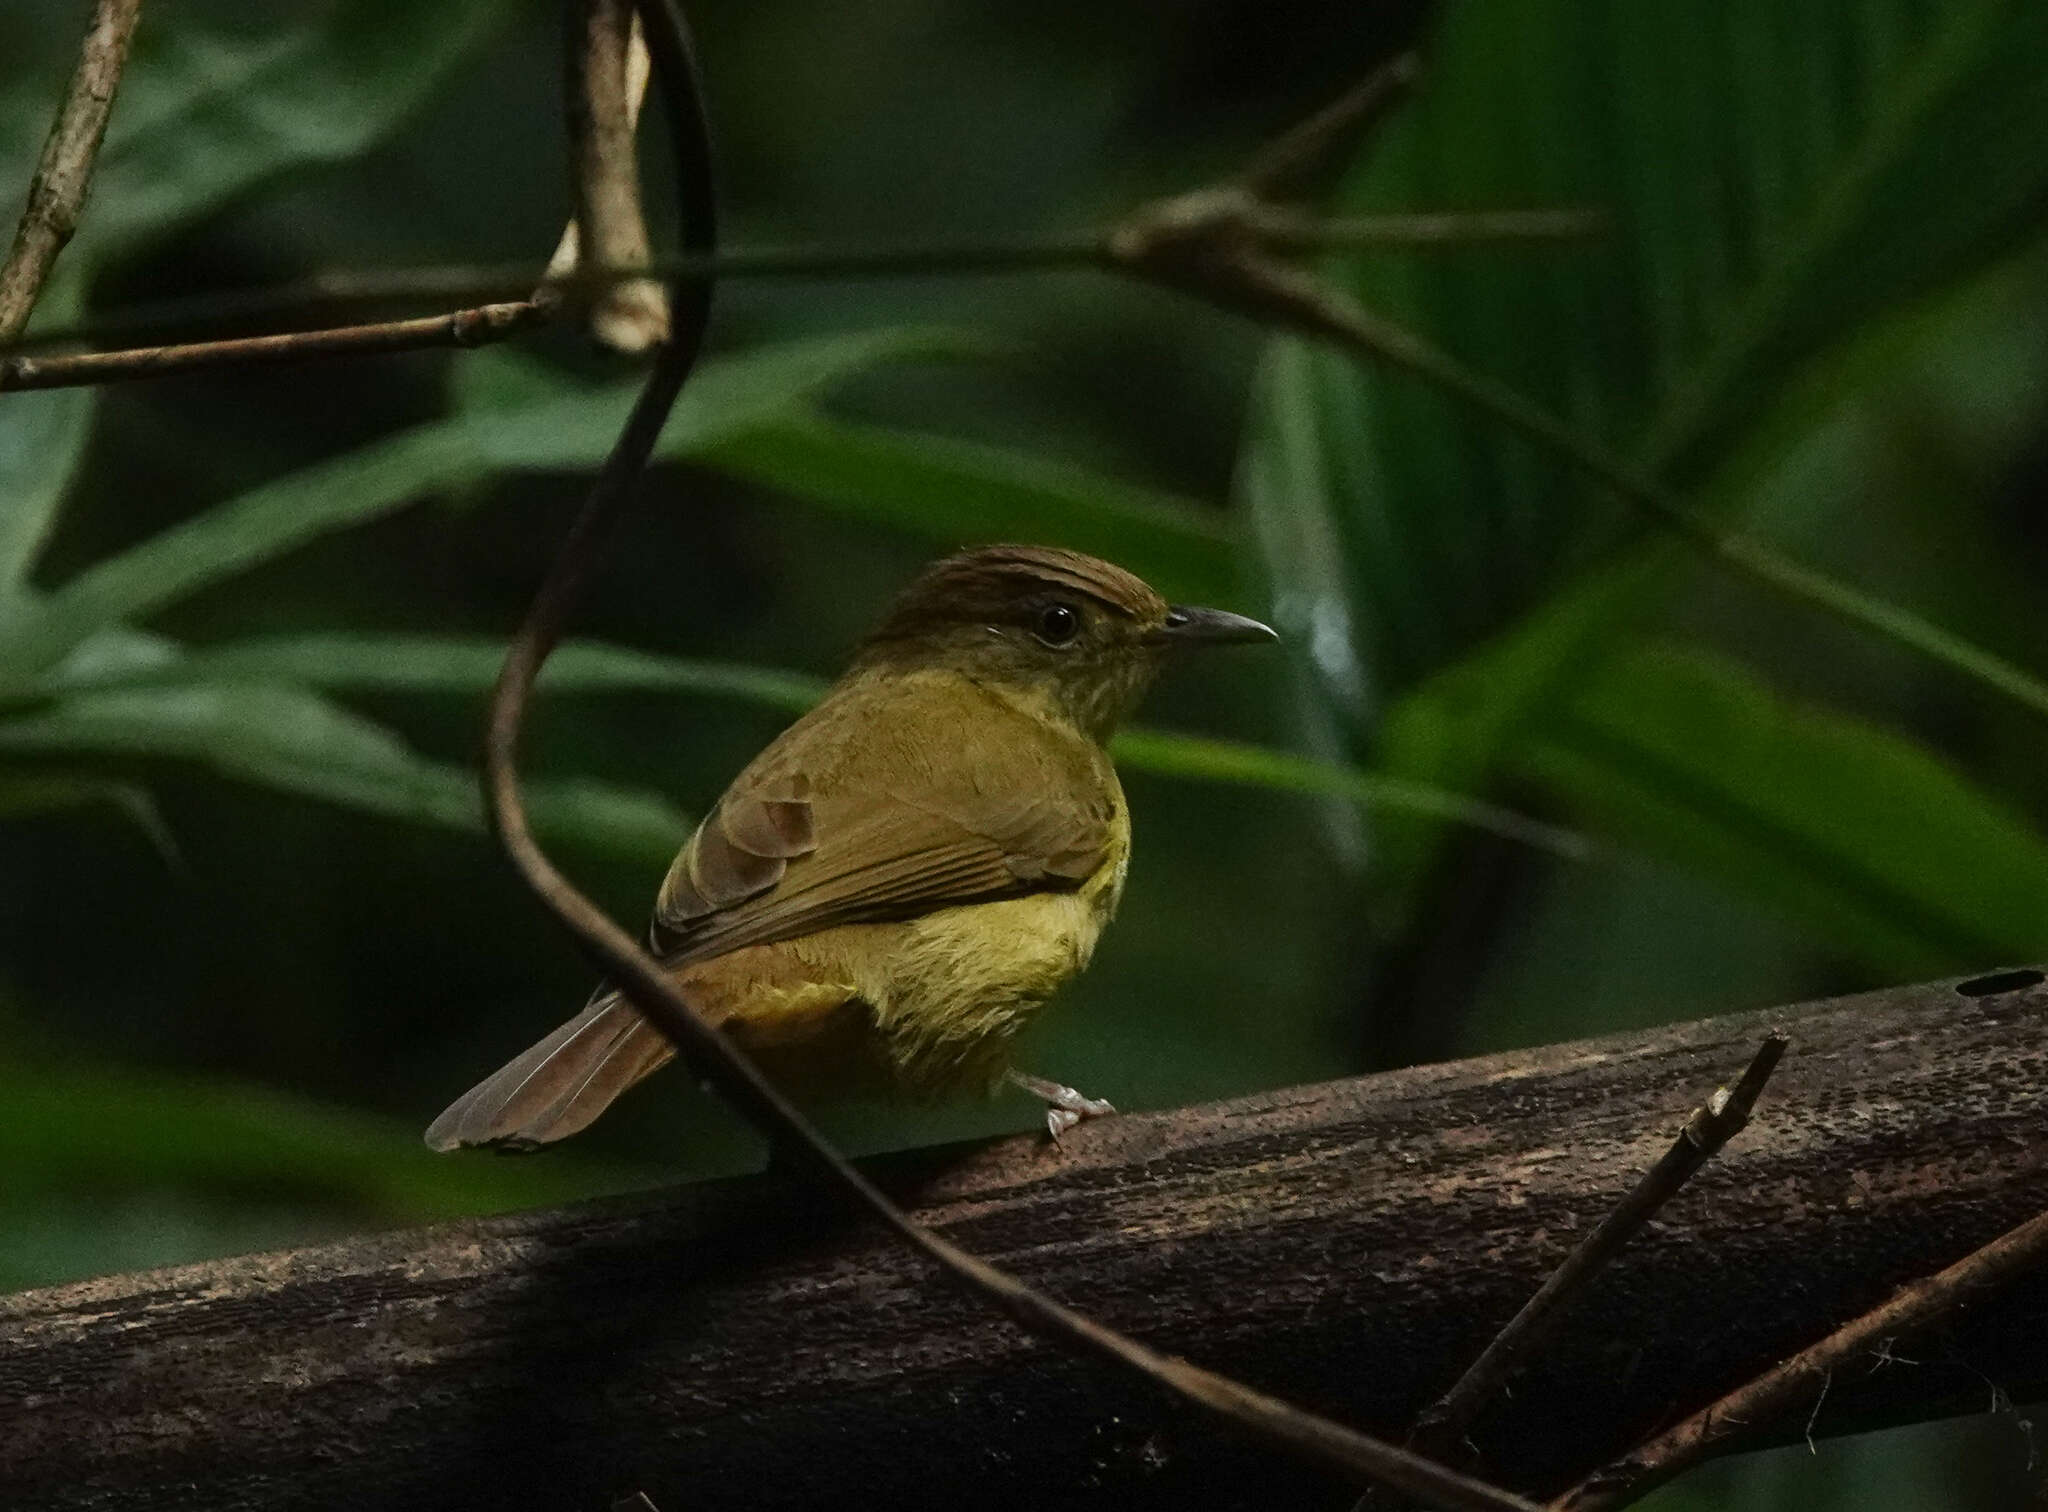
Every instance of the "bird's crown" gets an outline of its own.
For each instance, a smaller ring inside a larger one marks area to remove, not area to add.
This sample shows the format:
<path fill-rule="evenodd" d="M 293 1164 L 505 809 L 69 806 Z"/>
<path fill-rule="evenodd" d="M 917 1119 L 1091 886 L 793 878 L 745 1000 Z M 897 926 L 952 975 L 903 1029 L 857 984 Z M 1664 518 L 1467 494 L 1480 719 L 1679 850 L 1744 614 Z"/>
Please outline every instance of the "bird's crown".
<path fill-rule="evenodd" d="M 1165 620 L 1168 603 L 1139 577 L 1109 562 L 1077 552 L 1051 547 L 1003 544 L 966 550 L 933 563 L 900 594 L 870 638 L 870 643 L 911 639 L 964 624 L 1027 624 L 1051 602 L 1070 595 L 1083 598 L 1121 618 L 1146 626 Z"/>

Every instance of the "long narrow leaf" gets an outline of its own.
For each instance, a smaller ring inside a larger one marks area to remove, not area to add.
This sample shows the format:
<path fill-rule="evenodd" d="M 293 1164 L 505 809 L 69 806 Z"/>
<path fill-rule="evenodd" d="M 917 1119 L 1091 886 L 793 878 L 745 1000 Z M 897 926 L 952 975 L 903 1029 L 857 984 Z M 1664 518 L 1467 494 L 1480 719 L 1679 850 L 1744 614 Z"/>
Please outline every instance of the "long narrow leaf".
<path fill-rule="evenodd" d="M 1428 204 L 1595 203 L 1613 216 L 1613 236 L 1564 252 L 1355 259 L 1337 274 L 1378 309 L 1570 419 L 1589 436 L 1721 504 L 1750 503 L 1733 478 L 1793 374 L 1872 315 L 1987 262 L 2035 224 L 2048 181 L 2048 92 L 2038 88 L 2039 59 L 2048 53 L 2048 9 L 2017 0 L 1839 6 L 1687 0 L 1651 7 L 1592 8 L 1567 0 L 1505 0 L 1451 10 L 1433 50 L 1430 87 L 1373 145 L 1337 202 L 1349 212 Z M 1317 361 L 1294 392 L 1262 397 L 1248 433 L 1254 451 L 1283 444 L 1285 402 L 1327 457 L 1317 470 L 1331 498 L 1248 492 L 1253 507 L 1283 516 L 1259 533 L 1285 541 L 1292 510 L 1330 517 L 1351 582 L 1356 656 L 1391 696 L 1515 622 L 1637 522 L 1578 480 L 1409 378 Z"/>
<path fill-rule="evenodd" d="M 1405 813 L 1484 830 L 1568 859 L 1584 860 L 1592 849 L 1584 836 L 1463 795 L 1373 772 L 1337 766 L 1254 744 L 1133 729 L 1116 738 L 1113 750 L 1125 768 L 1193 780 L 1292 792 L 1338 799 L 1369 809 Z"/>
<path fill-rule="evenodd" d="M 482 638 L 333 633 L 313 636 L 266 638 L 174 655 L 159 643 L 97 658 L 66 681 L 47 683 L 46 690 L 63 692 L 68 707 L 196 688 L 203 694 L 243 679 L 337 692 L 433 692 L 481 696 L 495 681 L 504 653 L 500 643 Z M 1417 782 L 1330 764 L 1250 744 L 1131 729 L 1117 739 L 1116 754 L 1126 770 L 1328 797 L 1352 804 L 1477 827 L 1571 858 L 1586 855 L 1584 838 L 1504 809 Z M 793 673 L 729 663 L 665 657 L 600 644 L 570 642 L 554 653 L 540 683 L 542 694 L 672 692 L 734 698 L 795 713 L 809 707 L 824 691 L 823 681 Z M 35 717 L 0 724 L 0 749 L 6 749 L 12 731 Z M 372 755 L 390 740 L 381 730 Z"/>
<path fill-rule="evenodd" d="M 328 5 L 270 11 L 265 25 L 237 35 L 213 31 L 177 6 L 153 13 L 138 34 L 96 173 L 91 206 L 72 256 L 96 262 L 158 237 L 296 169 L 351 160 L 399 126 L 506 13 L 505 0 L 340 0 Z"/>
<path fill-rule="evenodd" d="M 1908 739 L 1855 719 L 1792 702 L 1771 693 L 1740 665 L 1702 651 L 1656 647 L 1612 658 L 1517 761 L 1524 771 L 1553 788 L 1577 810 L 1649 853 L 1669 858 L 1802 922 L 1874 972 L 1892 976 L 1925 975 L 1995 960 L 2035 959 L 2048 951 L 2048 843 L 2026 822 Z"/>
<path fill-rule="evenodd" d="M 0 772 L 0 822 L 81 808 L 108 807 L 131 821 L 167 861 L 176 855 L 175 844 L 154 801 L 146 789 L 132 783 L 74 775 Z"/>
<path fill-rule="evenodd" d="M 260 637 L 190 650 L 162 650 L 168 643 L 155 643 L 161 654 L 110 655 L 64 669 L 41 687 L 66 692 L 147 686 L 229 683 L 275 683 L 330 691 L 483 694 L 493 685 L 505 658 L 504 642 L 486 637 L 331 632 L 297 636 Z M 660 656 L 598 643 L 567 642 L 551 655 L 538 683 L 542 693 L 673 692 L 725 697 L 801 713 L 817 701 L 826 683 L 803 674 L 726 662 Z"/>
<path fill-rule="evenodd" d="M 904 432 L 832 419 L 811 411 L 791 410 L 728 437 L 705 451 L 700 459 L 715 469 L 775 487 L 809 502 L 951 545 L 1009 539 L 1056 543 L 1101 555 L 1131 568 L 1173 597 L 1220 604 L 1238 601 L 1245 589 L 1234 532 L 1220 513 L 1187 500 L 1026 453 L 935 435 Z"/>
<path fill-rule="evenodd" d="M 0 635 L 8 617 L 22 611 L 19 603 L 8 603 L 24 594 L 24 582 L 58 514 L 60 503 L 83 454 L 96 404 L 96 389 L 12 393 L 0 398 Z M 82 277 L 76 262 L 63 262 L 38 307 L 38 317 L 61 322 L 76 315 Z"/>
<path fill-rule="evenodd" d="M 0 753 L 196 762 L 226 776 L 417 823 L 480 832 L 484 821 L 475 774 L 420 756 L 385 728 L 301 690 L 278 686 L 218 684 L 76 694 L 37 712 L 0 720 Z M 561 842 L 654 866 L 664 865 L 688 834 L 689 820 L 659 798 L 586 781 L 530 782 L 527 795 L 536 827 Z"/>
<path fill-rule="evenodd" d="M 267 484 L 90 568 L 10 625 L 0 625 L 0 664 L 15 678 L 47 666 L 98 629 L 134 620 L 321 536 L 378 517 L 432 492 L 456 488 L 502 469 L 544 467 L 583 468 L 601 461 L 632 398 L 628 389 L 614 387 L 541 398 L 513 408 L 457 416 L 414 428 Z M 663 436 L 659 455 L 679 458 L 721 440 L 859 369 L 893 358 L 958 347 L 946 332 L 891 330 L 792 342 L 705 363 Z"/>

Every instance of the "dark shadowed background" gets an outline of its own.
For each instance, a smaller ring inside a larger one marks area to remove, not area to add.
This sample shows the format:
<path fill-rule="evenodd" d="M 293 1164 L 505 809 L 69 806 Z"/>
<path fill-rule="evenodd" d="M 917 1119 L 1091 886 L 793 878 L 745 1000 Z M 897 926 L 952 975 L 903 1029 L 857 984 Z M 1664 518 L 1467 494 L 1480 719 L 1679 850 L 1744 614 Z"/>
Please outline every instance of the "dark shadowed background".
<path fill-rule="evenodd" d="M 1074 273 L 731 284 L 720 290 L 714 349 L 579 636 L 664 660 L 586 652 L 584 687 L 543 693 L 528 759 L 557 855 L 635 926 L 688 819 L 789 715 L 793 694 L 701 663 L 829 676 L 896 585 L 943 548 L 998 537 L 1065 543 L 1113 556 L 1169 591 L 1271 617 L 1288 647 L 1205 659 L 1159 688 L 1143 724 L 1309 756 L 1313 772 L 1210 746 L 1135 746 L 1124 763 L 1138 837 L 1125 908 L 1091 971 L 1035 1032 L 1028 1064 L 1129 1110 L 2048 956 L 2043 714 L 1716 569 L 1568 471 L 1418 384 L 1151 289 Z M 633 373 L 568 330 L 470 355 L 428 353 L 0 400 L 0 1285 L 20 1286 L 747 1167 L 755 1142 L 673 1071 L 567 1149 L 528 1161 L 429 1156 L 416 1134 L 449 1098 L 581 1004 L 587 973 L 480 838 L 469 778 L 483 688 L 614 424 Z M 2047 670 L 2048 10 L 2026 0 L 1171 6 L 784 0 L 695 5 L 733 244 L 1031 240 L 1097 224 L 1148 197 L 1207 181 L 1412 38 L 1426 44 L 1427 86 L 1368 151 L 1331 166 L 1328 211 L 1598 206 L 1612 225 L 1597 241 L 1335 257 L 1323 271 L 1677 487 L 1701 510 L 2030 668 Z M 546 259 L 565 217 L 556 7 L 537 0 L 338 0 L 292 7 L 198 0 L 147 10 L 84 227 L 43 304 L 44 329 L 184 296 L 397 264 Z M 2042 1484 L 2025 1413 L 1728 1462 L 1662 1494 L 1657 1507 L 2019 1507 Z M 88 9 L 53 0 L 0 15 L 0 189 L 25 187 Z M 1035 1108 L 1019 1096 L 984 1105 L 833 1110 L 828 1127 L 863 1150 L 1031 1126 Z M 1443 794 L 1486 800 L 1581 836 L 1575 857 L 1479 823 L 1421 817 Z M 266 328 L 188 316 L 170 336 Z"/>

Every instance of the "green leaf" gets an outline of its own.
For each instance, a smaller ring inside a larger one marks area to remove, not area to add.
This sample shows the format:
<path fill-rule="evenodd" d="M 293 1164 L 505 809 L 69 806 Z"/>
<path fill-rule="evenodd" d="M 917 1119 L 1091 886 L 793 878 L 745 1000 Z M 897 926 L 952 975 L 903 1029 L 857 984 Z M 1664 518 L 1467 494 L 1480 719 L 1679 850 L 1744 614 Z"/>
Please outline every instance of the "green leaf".
<path fill-rule="evenodd" d="M 1406 813 L 1476 828 L 1573 860 L 1584 860 L 1591 850 L 1584 838 L 1574 832 L 1444 790 L 1382 774 L 1320 762 L 1287 752 L 1245 743 L 1133 729 L 1117 737 L 1112 750 L 1124 769 L 1201 781 L 1334 798 L 1372 810 Z"/>
<path fill-rule="evenodd" d="M 286 684 L 335 692 L 425 692 L 482 696 L 496 679 L 503 656 L 502 643 L 484 638 L 345 633 L 261 638 L 176 654 L 161 643 L 107 649 L 45 685 L 74 702 L 119 697 L 113 690 L 159 687 L 211 689 L 243 681 Z M 1389 776 L 1324 763 L 1254 744 L 1130 729 L 1118 737 L 1114 750 L 1124 768 L 1167 776 L 1329 797 L 1350 804 L 1473 826 L 1577 860 L 1588 853 L 1582 836 L 1458 794 Z M 642 692 L 678 692 L 743 700 L 795 713 L 811 707 L 826 689 L 823 681 L 799 674 L 729 663 L 659 656 L 595 643 L 570 642 L 556 650 L 538 684 L 543 695 Z M 12 725 L 0 721 L 0 750 Z"/>
<path fill-rule="evenodd" d="M 477 778 L 465 769 L 421 757 L 385 728 L 301 690 L 276 686 L 216 684 L 84 693 L 66 697 L 41 711 L 0 720 L 0 750 L 35 755 L 195 762 L 225 776 L 413 822 L 478 832 L 484 826 Z M 542 834 L 578 847 L 657 867 L 665 865 L 689 833 L 689 820 L 658 797 L 582 781 L 530 782 L 524 788 L 534 825 Z"/>
<path fill-rule="evenodd" d="M 0 664 L 16 676 L 48 666 L 97 629 L 146 615 L 318 537 L 378 517 L 429 493 L 457 488 L 507 468 L 590 468 L 606 456 L 635 390 L 629 386 L 572 392 L 501 410 L 467 413 L 422 425 L 264 485 L 84 571 L 0 632 Z M 883 361 L 957 347 L 957 339 L 944 332 L 889 330 L 795 341 L 707 362 L 686 390 L 656 455 L 688 457 L 863 368 Z"/>
<path fill-rule="evenodd" d="M 1585 6 L 1570 0 L 1506 0 L 1450 10 L 1433 52 L 1429 87 L 1372 146 L 1338 203 L 1342 211 L 1541 202 L 1599 205 L 1614 217 L 1615 234 L 1593 247 L 1372 258 L 1338 272 L 1368 302 L 1566 417 L 1591 438 L 1681 485 L 1733 499 L 1715 480 L 1777 398 L 1784 378 L 1873 313 L 1959 276 L 2011 246 L 2048 194 L 2048 92 L 2038 88 L 2038 59 L 2048 55 L 2048 10 L 2023 0 L 1978 0 L 1946 7 L 1901 0 L 1854 6 L 1687 0 L 1656 6 Z M 1406 377 L 1319 359 L 1306 367 L 1301 391 L 1265 398 L 1248 434 L 1253 449 L 1281 444 L 1272 402 L 1292 404 L 1312 427 L 1356 614 L 1356 654 L 1381 687 L 1397 692 L 1515 620 L 1641 522 L 1550 462 Z"/>
<path fill-rule="evenodd" d="M 862 371 L 901 361 L 956 361 L 984 350 L 981 340 L 955 327 L 883 327 L 796 339 L 704 361 L 692 375 L 655 451 L 656 458 L 697 459 L 735 436 L 803 407 L 809 399 Z M 493 466 L 510 471 L 596 467 L 608 456 L 642 385 L 636 380 L 591 388 L 573 384 L 516 352 L 500 349 L 475 353 L 457 370 L 457 406 L 476 445 Z"/>
<path fill-rule="evenodd" d="M 265 14 L 262 24 L 239 36 L 208 31 L 174 9 L 151 14 L 139 29 L 101 155 L 80 235 L 71 255 L 95 263 L 197 219 L 290 172 L 351 160 L 395 129 L 476 46 L 507 9 L 502 0 L 441 0 L 423 5 L 404 0 L 338 0 L 305 13 L 289 10 Z"/>
<path fill-rule="evenodd" d="M 1378 741 L 1381 764 L 1390 774 L 1466 792 L 1486 792 L 1504 755 L 1527 737 L 1527 725 L 1555 705 L 1609 653 L 1612 641 L 1652 588 L 1682 559 L 1683 547 L 1662 540 L 1627 555 L 1613 565 L 1590 573 L 1531 612 L 1511 631 L 1442 670 L 1387 710 Z M 1425 879 L 1441 848 L 1442 827 L 1423 816 L 1394 816 L 1376 829 L 1373 864 L 1380 883 L 1393 896 L 1404 896 Z"/>
<path fill-rule="evenodd" d="M 1892 977 L 1924 976 L 1998 960 L 2034 959 L 2048 952 L 2048 845 L 2022 818 L 1983 793 L 1915 743 L 1868 723 L 1776 697 L 1740 665 L 1705 652 L 1658 646 L 1612 656 L 1516 761 L 1521 769 L 1553 789 L 1589 820 L 1806 925 L 1873 972 Z"/>
<path fill-rule="evenodd" d="M 1368 302 L 1569 419 L 1592 440 L 1684 485 L 1709 516 L 1761 520 L 1814 502 L 1791 473 L 1816 431 L 1898 365 L 1865 325 L 1870 315 L 1961 276 L 2009 247 L 2048 192 L 2048 100 L 2025 63 L 2048 48 L 2048 11 L 2011 0 L 1845 7 L 1684 0 L 1662 7 L 1582 7 L 1565 0 L 1505 0 L 1447 12 L 1424 93 L 1374 144 L 1338 200 L 1342 210 L 1547 203 L 1596 204 L 1614 217 L 1615 234 L 1591 247 L 1356 259 L 1332 271 Z M 1274 343 L 1248 430 L 1244 496 L 1278 581 L 1314 584 L 1275 619 L 1302 646 L 1316 633 L 1314 717 L 1339 726 L 1387 771 L 1458 791 L 1483 792 L 1496 765 L 1599 664 L 1625 627 L 1666 600 L 1676 571 L 1697 559 L 1665 537 L 1615 559 L 1610 548 L 1647 530 L 1640 519 L 1463 407 L 1411 380 L 1290 339 Z M 1436 854 L 1434 828 L 1398 819 L 1377 826 L 1375 863 L 1392 891 L 1413 886 Z"/>
<path fill-rule="evenodd" d="M 1904 396 L 1924 392 L 1951 371 L 1957 331 L 2025 318 L 2037 276 L 2036 257 L 2021 257 L 1943 294 L 1866 325 L 1783 389 L 1775 406 L 1746 432 L 1708 489 L 1714 513 L 1772 517 L 1827 514 L 1858 506 L 1878 492 L 1911 493 L 1919 484 L 1898 479 L 1895 441 L 1882 416 Z M 1693 562 L 1686 545 L 1661 536 L 1586 574 L 1526 615 L 1513 630 L 1432 676 L 1389 708 L 1377 741 L 1381 765 L 1391 771 L 1464 791 L 1484 792 L 1495 763 L 1591 674 L 1630 622 L 1670 593 L 1680 572 Z M 1433 857 L 1437 835 L 1427 826 L 1396 822 L 1381 829 L 1379 859 L 1388 873 L 1413 881 Z M 1977 421 L 1995 425 L 2000 417 L 2030 435 L 2036 413 L 2029 386 L 2020 384 L 1997 400 L 1980 395 L 1970 408 Z M 1997 471 L 1998 445 L 1986 437 L 1972 443 L 1983 467 Z M 1953 491 L 1938 483 L 1927 507 L 1945 512 L 1953 507 Z"/>
<path fill-rule="evenodd" d="M 105 805 L 132 821 L 166 860 L 175 858 L 176 846 L 151 796 L 146 790 L 133 784 L 84 777 L 0 771 L 0 824 L 10 819 Z"/>
<path fill-rule="evenodd" d="M 56 517 L 65 491 L 82 453 L 95 408 L 97 389 L 81 388 L 10 394 L 0 404 L 0 602 L 17 595 Z"/>
<path fill-rule="evenodd" d="M 82 458 L 96 405 L 96 388 L 9 393 L 0 397 L 0 625 L 20 610 L 18 599 L 26 593 L 26 579 L 48 534 L 55 524 L 64 495 Z M 36 310 L 37 319 L 62 324 L 76 317 L 83 280 L 77 262 L 60 262 Z"/>
<path fill-rule="evenodd" d="M 1064 545 L 1118 561 L 1177 599 L 1226 605 L 1243 597 L 1235 534 L 1221 513 L 1191 501 L 1037 456 L 963 440 L 851 423 L 793 409 L 732 435 L 702 454 L 704 464 L 850 515 L 953 545 L 1013 539 Z"/>
<path fill-rule="evenodd" d="M 482 696 L 493 686 L 505 657 L 505 642 L 488 637 L 432 636 L 345 631 L 243 639 L 205 648 L 180 648 L 152 639 L 147 645 L 87 643 L 96 655 L 71 659 L 42 685 L 42 691 L 72 692 L 143 686 L 260 682 L 344 692 L 421 692 Z M 800 713 L 817 701 L 827 684 L 807 675 L 734 663 L 662 656 L 591 642 L 566 642 L 550 656 L 538 683 L 541 694 L 659 691 L 726 697 Z"/>

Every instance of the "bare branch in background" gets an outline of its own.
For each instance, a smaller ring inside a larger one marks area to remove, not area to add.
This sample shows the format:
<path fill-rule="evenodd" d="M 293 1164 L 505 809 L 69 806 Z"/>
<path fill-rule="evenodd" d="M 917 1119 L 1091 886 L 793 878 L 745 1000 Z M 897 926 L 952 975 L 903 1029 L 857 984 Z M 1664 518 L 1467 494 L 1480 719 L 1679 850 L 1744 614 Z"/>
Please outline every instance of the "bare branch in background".
<path fill-rule="evenodd" d="M 287 364 L 336 356 L 376 354 L 447 347 L 466 348 L 503 341 L 551 319 L 551 310 L 538 300 L 483 305 L 431 317 L 246 338 L 48 357 L 0 356 L 0 392 L 111 383 L 219 369 Z"/>
<path fill-rule="evenodd" d="M 584 264 L 608 270 L 642 269 L 650 264 L 653 254 L 642 208 L 635 146 L 638 121 L 648 83 L 650 63 L 641 25 L 630 0 L 572 0 L 565 89 L 575 210 L 549 263 L 540 297 L 554 292 Z M 592 336 L 600 344 L 622 355 L 642 355 L 669 336 L 670 314 L 666 289 L 652 277 L 618 277 L 593 286 L 588 318 Z"/>
<path fill-rule="evenodd" d="M 255 320 L 294 310 L 393 302 L 489 302 L 559 292 L 582 294 L 632 280 L 839 279 L 998 275 L 1115 268 L 1108 247 L 1111 228 L 1018 240 L 983 242 L 926 241 L 867 245 L 805 244 L 721 249 L 708 255 L 671 253 L 631 267 L 569 266 L 561 249 L 545 270 L 528 263 L 442 264 L 374 270 L 331 270 L 300 281 L 148 301 L 103 313 L 77 326 L 40 331 L 0 344 L 0 355 L 81 343 L 98 344 L 224 321 Z M 1484 211 L 1404 212 L 1325 218 L 1267 206 L 1260 220 L 1261 234 L 1274 249 L 1290 251 L 1424 251 L 1451 246 L 1582 243 L 1610 230 L 1609 216 L 1597 209 L 1574 207 Z"/>
<path fill-rule="evenodd" d="M 140 11 L 141 0 L 99 0 L 76 69 L 54 121 L 28 193 L 26 206 L 7 260 L 0 268 L 0 341 L 11 339 L 25 329 L 53 263 L 76 231 Z"/>
<path fill-rule="evenodd" d="M 207 322 L 257 318 L 284 309 L 390 301 L 491 300 L 535 304 L 551 320 L 563 294 L 584 295 L 622 284 L 743 278 L 878 278 L 988 275 L 1118 268 L 1106 231 L 1020 242 L 740 248 L 703 255 L 684 253 L 617 268 L 565 264 L 579 244 L 567 231 L 548 269 L 537 274 L 529 264 L 435 266 L 376 272 L 333 272 L 296 284 L 167 300 L 114 313 L 77 328 L 47 331 L 0 346 L 0 389 L 98 384 L 270 360 L 281 344 L 249 349 L 229 340 L 25 358 L 74 342 Z M 1325 219 L 1268 209 L 1258 217 L 1257 239 L 1276 250 L 1429 250 L 1452 246 L 1574 243 L 1603 233 L 1607 223 L 1600 211 L 1565 209 L 1397 214 Z M 318 337 L 325 347 L 304 355 L 351 355 L 464 344 L 429 338 L 422 322 L 392 321 L 238 340 L 280 344 L 299 337 Z"/>
<path fill-rule="evenodd" d="M 2048 1212 L 2020 1225 L 1950 1267 L 1896 1294 L 1893 1298 L 1589 1476 L 1551 1504 L 1551 1512 L 1615 1512 L 1712 1453 L 1729 1449 L 1733 1440 L 1765 1429 L 1813 1393 L 1819 1397 L 1835 1374 L 1873 1358 L 1886 1358 L 1890 1342 L 1966 1307 L 1978 1295 L 2048 1264 Z"/>
<path fill-rule="evenodd" d="M 1303 193 L 1317 173 L 1330 170 L 1344 144 L 1371 138 L 1395 108 L 1404 102 L 1423 74 L 1420 56 L 1411 51 L 1401 53 L 1375 69 L 1350 90 L 1260 149 L 1232 178 L 1231 184 L 1250 198 L 1267 201 Z"/>

